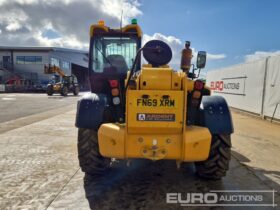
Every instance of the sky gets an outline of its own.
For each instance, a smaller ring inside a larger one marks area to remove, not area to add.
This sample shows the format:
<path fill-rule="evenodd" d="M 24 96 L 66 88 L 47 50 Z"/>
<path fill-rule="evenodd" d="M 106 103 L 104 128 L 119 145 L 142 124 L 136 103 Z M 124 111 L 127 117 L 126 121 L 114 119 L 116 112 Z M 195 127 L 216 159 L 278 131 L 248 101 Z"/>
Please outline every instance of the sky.
<path fill-rule="evenodd" d="M 89 48 L 89 26 L 102 18 L 109 27 L 118 27 L 123 10 L 123 23 L 128 24 L 132 18 L 137 18 L 144 34 L 143 39 L 144 43 L 151 39 L 159 39 L 168 43 L 171 47 L 173 52 L 172 67 L 179 68 L 180 54 L 186 40 L 191 41 L 191 45 L 195 54 L 199 50 L 207 51 L 207 64 L 204 73 L 213 70 L 240 63 L 253 61 L 260 58 L 280 54 L 280 1 L 276 0 L 172 0 L 0 0 L 0 46 L 52 46 L 86 50 Z M 195 63 L 195 56 L 192 61 Z"/>

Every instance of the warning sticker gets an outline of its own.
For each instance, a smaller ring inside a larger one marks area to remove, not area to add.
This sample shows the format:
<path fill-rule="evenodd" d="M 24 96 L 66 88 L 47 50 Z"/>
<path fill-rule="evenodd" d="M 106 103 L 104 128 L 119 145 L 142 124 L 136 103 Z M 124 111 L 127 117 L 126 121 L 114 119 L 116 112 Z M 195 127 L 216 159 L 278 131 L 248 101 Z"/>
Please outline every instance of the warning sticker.
<path fill-rule="evenodd" d="M 165 114 L 149 113 L 137 113 L 137 121 L 161 121 L 170 122 L 175 121 L 175 114 Z"/>

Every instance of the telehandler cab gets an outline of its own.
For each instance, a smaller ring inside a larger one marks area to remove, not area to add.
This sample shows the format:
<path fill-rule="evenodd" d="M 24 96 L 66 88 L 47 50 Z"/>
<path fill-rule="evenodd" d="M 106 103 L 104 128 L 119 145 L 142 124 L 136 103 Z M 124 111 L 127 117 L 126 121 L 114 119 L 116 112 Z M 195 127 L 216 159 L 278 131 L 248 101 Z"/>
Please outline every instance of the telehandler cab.
<path fill-rule="evenodd" d="M 195 72 L 189 72 L 191 55 L 189 49 L 183 50 L 181 66 L 183 71 L 175 71 L 168 66 L 172 56 L 172 51 L 166 43 L 156 40 L 149 41 L 141 48 L 142 31 L 134 18 L 131 24 L 119 29 L 112 29 L 106 26 L 103 21 L 91 26 L 90 32 L 89 77 L 92 93 L 85 95 L 78 102 L 76 120 L 76 125 L 79 129 L 78 134 L 78 154 L 81 170 L 90 175 L 103 174 L 110 166 L 111 158 L 124 159 L 143 158 L 153 160 L 170 159 L 175 160 L 178 166 L 184 166 L 186 162 L 194 162 L 198 176 L 217 180 L 224 176 L 229 167 L 231 148 L 231 141 L 230 136 L 233 131 L 231 115 L 225 100 L 219 96 L 210 96 L 210 91 L 201 80 L 194 80 Z M 197 57 L 197 69 L 204 68 L 206 61 L 206 52 L 200 51 Z M 141 52 L 148 63 L 141 66 Z"/>

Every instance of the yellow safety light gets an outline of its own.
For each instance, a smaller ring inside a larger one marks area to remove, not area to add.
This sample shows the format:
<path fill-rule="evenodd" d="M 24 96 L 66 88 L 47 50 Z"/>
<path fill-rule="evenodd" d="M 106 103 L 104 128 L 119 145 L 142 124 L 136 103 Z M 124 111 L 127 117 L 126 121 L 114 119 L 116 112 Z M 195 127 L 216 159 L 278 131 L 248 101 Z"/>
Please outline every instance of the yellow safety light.
<path fill-rule="evenodd" d="M 99 20 L 98 23 L 98 25 L 105 26 L 105 21 L 103 20 Z"/>

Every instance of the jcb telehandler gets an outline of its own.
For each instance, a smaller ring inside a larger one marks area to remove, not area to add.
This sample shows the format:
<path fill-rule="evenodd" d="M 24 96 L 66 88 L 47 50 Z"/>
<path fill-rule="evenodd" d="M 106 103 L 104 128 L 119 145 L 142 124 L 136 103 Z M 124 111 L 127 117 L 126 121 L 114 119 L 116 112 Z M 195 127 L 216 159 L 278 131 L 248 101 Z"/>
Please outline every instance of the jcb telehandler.
<path fill-rule="evenodd" d="M 219 179 L 224 176 L 229 167 L 231 148 L 231 141 L 230 136 L 233 131 L 233 126 L 230 112 L 226 102 L 221 96 L 210 96 L 210 91 L 201 80 L 195 80 L 195 71 L 190 72 L 190 60 L 192 56 L 188 42 L 182 53 L 181 71 L 175 71 L 167 65 L 172 57 L 172 51 L 166 43 L 156 40 L 149 41 L 141 48 L 142 32 L 135 19 L 131 24 L 119 29 L 112 29 L 106 26 L 103 21 L 91 26 L 90 32 L 89 77 L 91 88 L 91 92 L 78 101 L 76 120 L 76 125 L 79 129 L 78 134 L 78 157 L 82 171 L 90 175 L 101 174 L 108 169 L 112 158 L 121 159 L 143 158 L 152 160 L 171 159 L 176 161 L 178 167 L 183 166 L 185 162 L 194 162 L 198 176 L 213 179 Z M 206 52 L 200 51 L 197 56 L 197 69 L 204 68 L 206 61 Z M 141 66 L 141 52 L 148 63 Z"/>
<path fill-rule="evenodd" d="M 44 68 L 44 73 L 47 74 L 57 74 L 62 77 L 62 81 L 54 81 L 54 80 L 47 85 L 46 93 L 50 96 L 54 94 L 54 93 L 58 93 L 62 95 L 63 96 L 67 96 L 69 92 L 73 92 L 73 93 L 76 97 L 79 93 L 79 85 L 77 81 L 77 78 L 73 75 L 71 75 L 69 76 L 64 73 L 63 70 L 58 67 L 54 65 L 45 65 Z"/>

